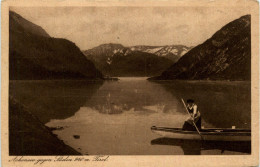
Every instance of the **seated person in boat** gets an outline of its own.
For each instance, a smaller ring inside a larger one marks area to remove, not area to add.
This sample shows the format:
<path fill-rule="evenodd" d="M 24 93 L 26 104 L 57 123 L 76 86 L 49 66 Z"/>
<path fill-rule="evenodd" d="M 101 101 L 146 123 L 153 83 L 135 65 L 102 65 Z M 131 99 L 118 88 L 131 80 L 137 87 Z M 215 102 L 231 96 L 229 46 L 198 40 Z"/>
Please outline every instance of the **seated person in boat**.
<path fill-rule="evenodd" d="M 198 129 L 201 129 L 201 117 L 200 113 L 198 109 L 198 106 L 196 105 L 194 100 L 192 99 L 188 99 L 187 102 L 187 109 L 189 112 L 191 116 L 191 117 L 188 118 L 185 122 L 182 128 L 184 129 L 182 130 L 196 130 L 195 126 L 194 128 L 193 120 L 196 125 Z"/>

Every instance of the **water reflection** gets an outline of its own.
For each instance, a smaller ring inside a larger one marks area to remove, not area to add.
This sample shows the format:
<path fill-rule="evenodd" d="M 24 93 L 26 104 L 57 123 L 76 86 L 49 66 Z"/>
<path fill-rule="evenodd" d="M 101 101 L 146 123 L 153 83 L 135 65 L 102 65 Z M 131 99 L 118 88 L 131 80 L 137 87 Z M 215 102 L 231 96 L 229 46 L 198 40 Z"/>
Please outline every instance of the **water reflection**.
<path fill-rule="evenodd" d="M 229 128 L 234 125 L 238 128 L 250 128 L 251 122 L 251 117 L 250 82 L 222 82 L 178 81 L 156 82 L 151 82 L 144 79 L 124 78 L 120 78 L 119 82 L 107 82 L 81 81 L 11 81 L 9 87 L 9 94 L 19 101 L 22 104 L 26 105 L 41 121 L 45 123 L 52 119 L 62 119 L 71 116 L 83 106 L 92 108 L 104 114 L 120 114 L 125 111 L 133 110 L 140 114 L 150 114 L 154 112 L 161 112 L 171 114 L 178 112 L 186 114 L 180 99 L 194 98 L 198 104 L 200 112 L 202 113 L 202 121 L 205 127 L 213 126 L 220 128 Z"/>
<path fill-rule="evenodd" d="M 52 119 L 64 119 L 73 116 L 79 109 L 82 106 L 91 98 L 103 83 L 102 81 L 90 81 L 78 80 L 74 81 L 68 80 L 51 80 L 49 81 L 10 81 L 9 88 L 9 95 L 15 98 L 19 103 L 24 105 L 28 107 L 28 109 L 44 123 L 48 122 Z"/>
<path fill-rule="evenodd" d="M 94 106 L 93 108 L 97 110 L 101 113 L 108 114 L 118 114 L 123 112 L 123 110 L 127 110 L 128 109 L 127 104 L 115 104 L 111 99 L 111 95 L 109 92 L 105 99 L 105 104 L 101 105 Z"/>
<path fill-rule="evenodd" d="M 150 114 L 154 112 L 173 113 L 177 111 L 182 112 L 184 111 L 180 101 L 177 99 L 170 93 L 161 86 L 155 83 L 149 82 L 143 79 L 141 80 L 128 80 L 124 78 L 120 78 L 119 82 L 105 82 L 90 100 L 87 101 L 84 106 L 93 108 L 97 110 L 101 113 L 108 114 L 120 114 L 125 111 L 133 110 L 141 114 Z"/>
<path fill-rule="evenodd" d="M 154 82 L 156 83 L 164 88 L 167 92 L 172 94 L 176 99 L 185 98 L 183 99 L 191 98 L 195 99 L 200 111 L 202 114 L 204 123 L 208 122 L 215 127 L 222 128 L 230 128 L 234 125 L 238 128 L 251 128 L 251 95 L 250 82 L 236 81 L 238 82 L 218 81 L 163 81 L 159 82 Z"/>
<path fill-rule="evenodd" d="M 228 83 L 224 82 L 175 81 L 161 82 L 151 82 L 144 79 L 126 78 L 121 78 L 116 82 L 66 81 L 22 81 L 10 83 L 10 95 L 26 106 L 43 122 L 50 127 L 64 127 L 60 130 L 53 131 L 58 137 L 71 146 L 76 149 L 80 148 L 83 155 L 86 150 L 89 154 L 132 155 L 143 155 L 152 154 L 168 155 L 193 154 L 200 154 L 202 150 L 209 149 L 221 149 L 222 145 L 227 150 L 236 151 L 237 147 L 233 146 L 230 148 L 226 147 L 231 143 L 217 144 L 204 144 L 188 141 L 180 141 L 172 139 L 158 139 L 152 142 L 153 146 L 149 142 L 157 136 L 150 131 L 150 126 L 181 127 L 184 121 L 188 116 L 180 100 L 182 98 L 193 98 L 198 102 L 199 109 L 202 114 L 202 124 L 206 127 L 216 127 L 220 128 L 231 127 L 233 124 L 239 128 L 250 128 L 250 83 L 244 82 L 232 82 Z M 168 144 L 176 147 L 161 147 Z M 74 135 L 81 136 L 75 140 Z M 213 150 L 206 154 L 214 154 Z"/>
<path fill-rule="evenodd" d="M 250 82 L 232 82 L 220 81 L 222 82 L 214 81 L 176 81 L 156 82 L 152 82 L 144 80 L 129 80 L 125 78 L 121 78 L 119 82 L 105 82 L 95 94 L 92 98 L 87 101 L 83 106 L 91 107 L 101 113 L 108 114 L 120 114 L 131 109 L 140 113 L 149 114 L 153 112 L 173 113 L 178 112 L 185 114 L 185 111 L 180 100 L 182 98 L 186 99 L 191 98 L 195 99 L 200 111 L 202 114 L 202 124 L 206 127 L 230 128 L 235 125 L 238 128 L 250 128 L 251 118 Z M 157 106 L 155 110 L 154 106 Z"/>
<path fill-rule="evenodd" d="M 221 150 L 221 154 L 222 154 L 226 151 L 229 151 L 238 152 L 250 154 L 251 152 L 251 142 L 237 142 L 217 141 L 202 141 L 186 140 L 167 138 L 158 138 L 151 141 L 151 145 L 162 145 L 177 146 L 181 147 L 184 153 L 184 155 L 200 155 L 202 150 L 215 150 L 213 149 Z"/>

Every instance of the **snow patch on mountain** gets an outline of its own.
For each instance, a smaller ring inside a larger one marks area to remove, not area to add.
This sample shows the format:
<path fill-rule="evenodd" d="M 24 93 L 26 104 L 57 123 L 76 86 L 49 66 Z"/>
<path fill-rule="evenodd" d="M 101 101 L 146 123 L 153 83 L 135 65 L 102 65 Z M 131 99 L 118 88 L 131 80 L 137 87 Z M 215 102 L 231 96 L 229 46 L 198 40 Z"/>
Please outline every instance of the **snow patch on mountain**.
<path fill-rule="evenodd" d="M 144 52 L 153 53 L 155 53 L 162 49 L 164 47 L 160 47 L 156 48 L 144 50 Z"/>
<path fill-rule="evenodd" d="M 130 49 L 131 51 L 135 51 L 137 49 L 135 47 L 131 47 Z"/>
<path fill-rule="evenodd" d="M 84 51 L 84 53 L 88 58 L 89 56 L 90 55 L 95 56 L 91 59 L 100 59 L 100 58 L 106 56 L 106 60 L 109 56 L 111 58 L 115 56 L 115 55 L 120 56 L 126 56 L 136 51 L 144 52 L 157 55 L 159 57 L 164 57 L 169 59 L 175 62 L 192 48 L 182 45 L 175 45 L 157 46 L 153 46 L 141 45 L 126 47 L 120 44 L 102 44 L 102 45 L 86 51 Z M 106 61 L 109 62 L 111 61 Z"/>
<path fill-rule="evenodd" d="M 183 50 L 180 55 L 182 56 L 188 52 L 187 50 Z"/>
<path fill-rule="evenodd" d="M 174 48 L 174 50 L 173 48 L 170 52 L 176 55 L 178 54 L 178 50 Z"/>

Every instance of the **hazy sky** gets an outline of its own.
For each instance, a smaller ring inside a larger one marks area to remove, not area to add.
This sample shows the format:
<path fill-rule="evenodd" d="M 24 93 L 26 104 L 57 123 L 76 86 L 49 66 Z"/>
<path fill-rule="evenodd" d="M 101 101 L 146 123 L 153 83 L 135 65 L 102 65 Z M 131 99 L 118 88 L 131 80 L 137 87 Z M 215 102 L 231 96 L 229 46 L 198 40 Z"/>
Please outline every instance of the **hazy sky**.
<path fill-rule="evenodd" d="M 244 8 L 213 8 L 199 7 L 195 8 L 189 7 L 55 7 L 12 7 L 11 10 L 16 12 L 28 20 L 40 26 L 44 29 L 53 37 L 65 38 L 70 40 L 77 44 L 80 48 L 82 50 L 88 49 L 104 43 L 120 43 L 125 46 L 140 45 L 161 45 L 182 44 L 188 46 L 196 46 L 212 36 L 216 31 L 229 22 L 242 16 L 250 12 Z"/>

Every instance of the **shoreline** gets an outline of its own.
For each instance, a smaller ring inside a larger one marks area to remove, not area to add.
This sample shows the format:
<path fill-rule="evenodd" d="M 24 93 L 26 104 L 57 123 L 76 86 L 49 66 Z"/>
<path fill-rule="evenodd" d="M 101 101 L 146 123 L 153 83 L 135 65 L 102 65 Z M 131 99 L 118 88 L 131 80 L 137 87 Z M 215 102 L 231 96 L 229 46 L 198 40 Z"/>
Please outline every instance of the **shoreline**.
<path fill-rule="evenodd" d="M 16 100 L 12 97 L 9 97 L 9 155 L 15 156 L 22 155 L 83 155 L 71 147 L 67 145 L 61 140 L 46 126 L 23 105 Z"/>

